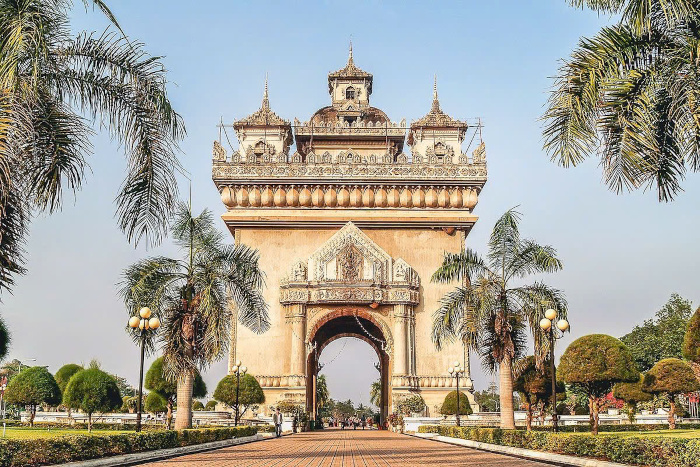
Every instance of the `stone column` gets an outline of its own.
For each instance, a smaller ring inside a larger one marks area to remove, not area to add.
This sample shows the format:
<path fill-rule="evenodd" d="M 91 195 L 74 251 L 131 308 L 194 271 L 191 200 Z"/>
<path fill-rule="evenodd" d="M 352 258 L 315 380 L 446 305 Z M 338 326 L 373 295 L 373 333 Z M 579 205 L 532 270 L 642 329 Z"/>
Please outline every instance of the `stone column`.
<path fill-rule="evenodd" d="M 408 311 L 408 306 L 403 304 L 398 304 L 394 306 L 393 318 L 394 320 L 394 354 L 393 371 L 394 375 L 407 375 L 407 333 Z"/>
<path fill-rule="evenodd" d="M 291 326 L 291 339 L 290 370 L 291 375 L 305 375 L 306 371 L 306 346 L 305 342 L 306 330 L 306 314 L 305 305 L 300 304 L 289 305 L 289 322 Z"/>

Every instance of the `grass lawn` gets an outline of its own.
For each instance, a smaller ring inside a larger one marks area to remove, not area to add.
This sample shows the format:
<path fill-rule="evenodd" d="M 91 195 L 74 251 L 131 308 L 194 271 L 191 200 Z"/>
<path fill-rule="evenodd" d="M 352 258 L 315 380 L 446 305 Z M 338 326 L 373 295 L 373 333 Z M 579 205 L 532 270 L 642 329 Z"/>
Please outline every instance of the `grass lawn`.
<path fill-rule="evenodd" d="M 674 430 L 636 431 L 626 432 L 601 432 L 598 434 L 603 436 L 610 435 L 625 437 L 652 437 L 656 438 L 661 437 L 695 439 L 700 439 L 700 430 L 678 429 Z"/>
<path fill-rule="evenodd" d="M 133 431 L 101 430 L 94 430 L 89 434 L 87 430 L 73 429 L 53 429 L 39 428 L 17 427 L 7 427 L 5 433 L 5 439 L 27 439 L 48 438 L 60 436 L 75 435 L 107 435 L 114 434 L 133 433 Z M 0 428 L 0 438 L 2 434 L 1 427 Z"/>

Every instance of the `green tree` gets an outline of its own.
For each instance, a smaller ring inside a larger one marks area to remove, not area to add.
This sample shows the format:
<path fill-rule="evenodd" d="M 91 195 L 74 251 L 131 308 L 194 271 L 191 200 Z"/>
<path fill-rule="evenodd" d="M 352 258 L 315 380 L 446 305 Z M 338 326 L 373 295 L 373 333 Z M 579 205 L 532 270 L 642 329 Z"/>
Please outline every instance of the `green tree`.
<path fill-rule="evenodd" d="M 381 404 L 381 390 L 382 392 L 381 384 L 381 380 L 376 380 L 371 384 L 370 391 L 370 403 L 379 408 Z"/>
<path fill-rule="evenodd" d="M 90 140 L 97 128 L 105 128 L 124 150 L 128 165 L 127 175 L 116 198 L 118 223 L 130 241 L 137 243 L 143 239 L 152 244 L 158 243 L 166 231 L 165 222 L 172 210 L 177 192 L 175 172 L 179 165 L 176 157 L 177 143 L 184 135 L 184 126 L 181 118 L 172 108 L 166 92 L 166 71 L 160 58 L 149 56 L 140 43 L 131 41 L 120 33 L 106 31 L 101 34 L 83 32 L 74 37 L 70 21 L 72 0 L 1 0 L 0 5 L 0 81 L 3 91 L 0 101 L 0 278 L 0 290 L 12 287 L 14 275 L 24 273 L 23 247 L 31 220 L 36 212 L 53 212 L 60 209 L 65 191 L 76 192 L 84 182 L 88 157 L 92 151 Z M 103 0 L 82 0 L 87 5 L 98 5 L 116 25 Z"/>
<path fill-rule="evenodd" d="M 4 320 L 0 316 L 0 360 L 4 359 L 9 351 L 11 340 L 11 335 Z M 4 269 L 2 263 L 2 239 L 0 235 L 0 283 L 2 283 L 2 276 Z M 3 228 L 0 227 L 0 234 Z M 0 219 L 2 219 L 1 214 Z"/>
<path fill-rule="evenodd" d="M 613 395 L 615 398 L 623 400 L 628 407 L 627 411 L 630 423 L 634 423 L 637 410 L 637 405 L 641 402 L 651 401 L 654 397 L 643 390 L 643 378 L 638 382 L 617 383 L 613 388 Z"/>
<path fill-rule="evenodd" d="M 54 378 L 45 367 L 38 366 L 28 368 L 17 374 L 8 384 L 5 394 L 6 403 L 29 407 L 30 415 L 30 425 L 33 426 L 37 406 L 41 404 L 58 405 L 61 400 L 61 392 Z"/>
<path fill-rule="evenodd" d="M 543 361 L 541 367 L 538 367 L 534 356 L 528 356 L 519 362 L 519 370 L 514 381 L 513 387 L 521 396 L 526 412 L 526 421 L 527 431 L 531 431 L 532 427 L 533 411 L 539 407 L 543 412 L 544 406 L 551 405 L 552 391 L 552 379 L 550 361 Z M 563 383 L 557 383 L 557 394 L 560 396 L 565 396 L 565 388 Z"/>
<path fill-rule="evenodd" d="M 163 357 L 159 357 L 151 365 L 146 373 L 145 377 L 144 386 L 150 391 L 156 393 L 166 401 L 166 429 L 172 429 L 173 409 L 176 403 L 177 391 L 177 384 L 176 380 L 169 380 L 164 373 L 163 367 L 164 363 Z M 207 387 L 198 371 L 194 378 L 192 398 L 204 398 L 207 394 Z"/>
<path fill-rule="evenodd" d="M 688 321 L 692 313 L 691 302 L 674 293 L 667 302 L 655 315 L 653 319 L 645 320 L 641 326 L 635 326 L 632 331 L 620 339 L 626 345 L 632 354 L 639 370 L 646 371 L 652 367 L 658 361 L 665 358 L 680 358 L 682 354 L 682 344 Z"/>
<path fill-rule="evenodd" d="M 196 400 L 193 402 L 192 409 L 192 410 L 197 411 L 201 411 L 205 410 L 204 404 L 200 401 Z"/>
<path fill-rule="evenodd" d="M 124 270 L 121 290 L 129 315 L 133 316 L 141 306 L 148 305 L 162 322 L 160 334 L 164 361 L 163 372 L 167 379 L 178 379 L 177 401 L 179 408 L 175 424 L 177 429 L 191 428 L 192 389 L 197 372 L 226 355 L 230 334 L 232 311 L 231 303 L 235 303 L 239 322 L 260 334 L 269 328 L 267 306 L 261 293 L 264 277 L 258 266 L 258 252 L 243 245 L 226 245 L 223 234 L 216 228 L 211 212 L 206 210 L 194 218 L 188 206 L 180 202 L 171 224 L 172 236 L 183 254 L 183 260 L 160 257 L 147 258 Z M 135 341 L 140 339 L 138 330 L 130 330 Z M 147 343 L 149 350 L 154 346 L 152 335 Z"/>
<path fill-rule="evenodd" d="M 692 368 L 685 362 L 679 359 L 675 359 L 671 358 L 662 360 L 655 364 L 645 375 L 643 381 L 642 389 L 647 392 L 654 394 L 664 394 L 668 397 L 670 404 L 670 408 L 668 419 L 670 429 L 675 429 L 676 397 L 677 395 L 696 391 L 700 388 L 700 384 L 696 378 Z"/>
<path fill-rule="evenodd" d="M 601 13 L 620 14 L 616 25 L 605 27 L 593 38 L 582 38 L 569 59 L 564 61 L 554 81 L 554 88 L 545 111 L 544 146 L 550 157 L 564 167 L 575 166 L 591 156 L 599 156 L 605 182 L 615 192 L 651 187 L 656 190 L 659 201 L 670 201 L 682 190 L 681 183 L 687 171 L 697 172 L 700 168 L 700 109 L 697 105 L 697 97 L 700 93 L 700 71 L 696 62 L 697 23 L 700 19 L 700 3 L 683 0 L 568 0 L 572 5 L 589 7 Z"/>
<path fill-rule="evenodd" d="M 245 374 L 240 377 L 240 387 L 238 397 L 239 411 L 238 411 L 237 423 L 249 407 L 255 406 L 265 402 L 265 397 L 261 387 L 255 377 L 249 374 Z M 219 382 L 213 395 L 214 399 L 231 407 L 235 407 L 236 403 L 236 389 L 238 384 L 236 375 L 227 375 Z M 243 410 L 239 410 L 242 406 Z"/>
<path fill-rule="evenodd" d="M 117 385 L 118 389 L 119 387 L 120 394 L 125 395 L 132 396 L 132 397 L 137 395 L 137 389 L 132 386 L 125 377 L 122 377 L 115 374 L 110 374 L 114 380 Z"/>
<path fill-rule="evenodd" d="M 205 408 L 205 410 L 210 411 L 215 411 L 216 409 L 216 404 L 217 404 L 215 400 L 210 400 L 206 403 Z"/>
<path fill-rule="evenodd" d="M 63 405 L 75 409 L 79 409 L 88 414 L 88 430 L 92 431 L 92 415 L 95 413 L 101 413 L 110 411 L 119 408 L 123 402 L 116 383 L 112 376 L 105 372 L 97 368 L 88 368 L 73 375 L 66 386 L 63 396 Z"/>
<path fill-rule="evenodd" d="M 62 366 L 54 375 L 55 380 L 58 385 L 60 389 L 61 393 L 63 393 L 68 382 L 73 375 L 78 372 L 84 369 L 81 365 L 71 363 Z"/>
<path fill-rule="evenodd" d="M 317 410 L 319 411 L 323 409 L 327 405 L 330 398 L 325 375 L 318 375 L 316 383 L 316 396 Z"/>
<path fill-rule="evenodd" d="M 482 412 L 497 412 L 500 398 L 497 385 L 493 382 L 491 382 L 486 390 L 473 392 L 476 404 L 478 404 Z"/>
<path fill-rule="evenodd" d="M 576 384 L 586 392 L 589 402 L 591 430 L 593 434 L 598 434 L 599 410 L 604 403 L 604 398 L 612 389 L 615 384 L 623 382 L 636 382 L 640 380 L 640 375 L 636 368 L 631 354 L 625 345 L 619 340 L 611 336 L 600 334 L 592 334 L 579 338 L 570 344 L 561 358 L 557 376 L 569 384 Z"/>
<path fill-rule="evenodd" d="M 683 341 L 682 354 L 684 358 L 695 364 L 700 364 L 700 308 L 698 308 L 688 322 L 686 331 L 684 335 Z"/>
<path fill-rule="evenodd" d="M 155 392 L 151 392 L 146 396 L 144 407 L 146 412 L 152 413 L 157 415 L 158 414 L 166 412 L 168 408 L 166 400 L 159 394 Z"/>
<path fill-rule="evenodd" d="M 353 402 L 349 399 L 346 401 L 339 401 L 335 402 L 335 406 L 334 408 L 333 415 L 336 419 L 343 418 L 347 418 L 353 416 L 355 412 L 355 408 Z"/>
<path fill-rule="evenodd" d="M 457 391 L 455 390 L 447 394 L 440 409 L 440 413 L 444 415 L 454 415 L 457 411 Z M 462 415 L 469 415 L 473 413 L 472 409 L 466 394 L 460 391 L 459 404 L 460 409 L 459 414 Z"/>
<path fill-rule="evenodd" d="M 488 252 L 485 259 L 471 249 L 467 249 L 458 254 L 446 253 L 442 265 L 432 276 L 433 282 L 446 283 L 458 280 L 463 284 L 442 298 L 440 307 L 434 315 L 432 339 L 438 349 L 444 341 L 459 337 L 463 342 L 468 343 L 480 353 L 485 367 L 494 372 L 498 369 L 500 385 L 501 428 L 515 428 L 513 400 L 513 362 L 525 354 L 528 327 L 534 338 L 536 351 L 544 353 L 548 347 L 548 343 L 538 324 L 547 307 L 557 308 L 561 317 L 566 317 L 566 302 L 561 292 L 541 282 L 522 286 L 523 279 L 533 274 L 550 273 L 562 270 L 562 264 L 553 247 L 540 245 L 532 240 L 521 238 L 519 230 L 520 214 L 511 208 L 496 222 L 490 238 Z"/>

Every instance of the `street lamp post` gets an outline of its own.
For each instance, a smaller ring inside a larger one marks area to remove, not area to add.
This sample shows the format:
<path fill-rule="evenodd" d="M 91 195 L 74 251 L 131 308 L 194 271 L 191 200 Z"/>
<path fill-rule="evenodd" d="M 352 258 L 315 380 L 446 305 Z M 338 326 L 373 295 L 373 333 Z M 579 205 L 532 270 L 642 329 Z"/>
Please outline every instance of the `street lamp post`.
<path fill-rule="evenodd" d="M 128 324 L 132 329 L 140 328 L 139 340 L 140 338 L 140 364 L 139 385 L 137 407 L 136 432 L 141 432 L 142 407 L 143 391 L 143 373 L 144 367 L 145 345 L 147 335 L 149 331 L 155 332 L 160 326 L 160 320 L 156 317 L 151 317 L 152 313 L 148 307 L 144 307 L 139 310 L 138 316 L 133 316 L 129 319 Z"/>
<path fill-rule="evenodd" d="M 564 333 L 570 329 L 569 322 L 565 319 L 561 319 L 556 322 L 556 327 L 559 332 L 556 332 L 553 325 L 554 320 L 558 317 L 555 309 L 548 309 L 545 313 L 545 317 L 541 320 L 539 324 L 541 328 L 547 335 L 549 342 L 551 376 L 552 394 L 552 415 L 553 431 L 558 432 L 558 420 L 556 398 L 556 369 L 554 359 L 554 347 L 555 341 L 563 337 Z"/>
<path fill-rule="evenodd" d="M 246 374 L 247 370 L 246 366 L 242 366 L 242 361 L 238 360 L 233 368 L 233 372 L 236 376 L 236 382 L 237 380 L 236 388 L 235 411 L 235 419 L 234 426 L 238 426 L 239 418 L 239 402 L 240 384 L 240 380 L 241 376 Z"/>
<path fill-rule="evenodd" d="M 457 400 L 456 419 L 456 425 L 460 427 L 460 401 L 459 380 L 460 376 L 464 373 L 464 369 L 460 365 L 460 364 L 457 360 L 452 368 L 451 366 L 448 370 L 448 373 L 452 376 L 456 377 Z"/>

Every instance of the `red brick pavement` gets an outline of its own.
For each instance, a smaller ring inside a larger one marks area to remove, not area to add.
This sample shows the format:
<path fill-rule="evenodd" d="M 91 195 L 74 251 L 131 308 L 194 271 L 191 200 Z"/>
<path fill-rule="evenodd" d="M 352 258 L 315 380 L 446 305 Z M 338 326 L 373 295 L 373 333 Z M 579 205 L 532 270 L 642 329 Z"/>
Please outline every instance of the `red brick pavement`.
<path fill-rule="evenodd" d="M 388 432 L 372 430 L 348 430 L 331 429 L 327 430 L 304 433 L 205 452 L 173 458 L 147 465 L 151 467 L 211 466 L 216 467 L 241 466 L 278 466 L 282 467 L 301 466 L 426 466 L 426 464 L 439 464 L 439 467 L 456 466 L 503 466 L 538 467 L 546 464 L 511 457 Z"/>

